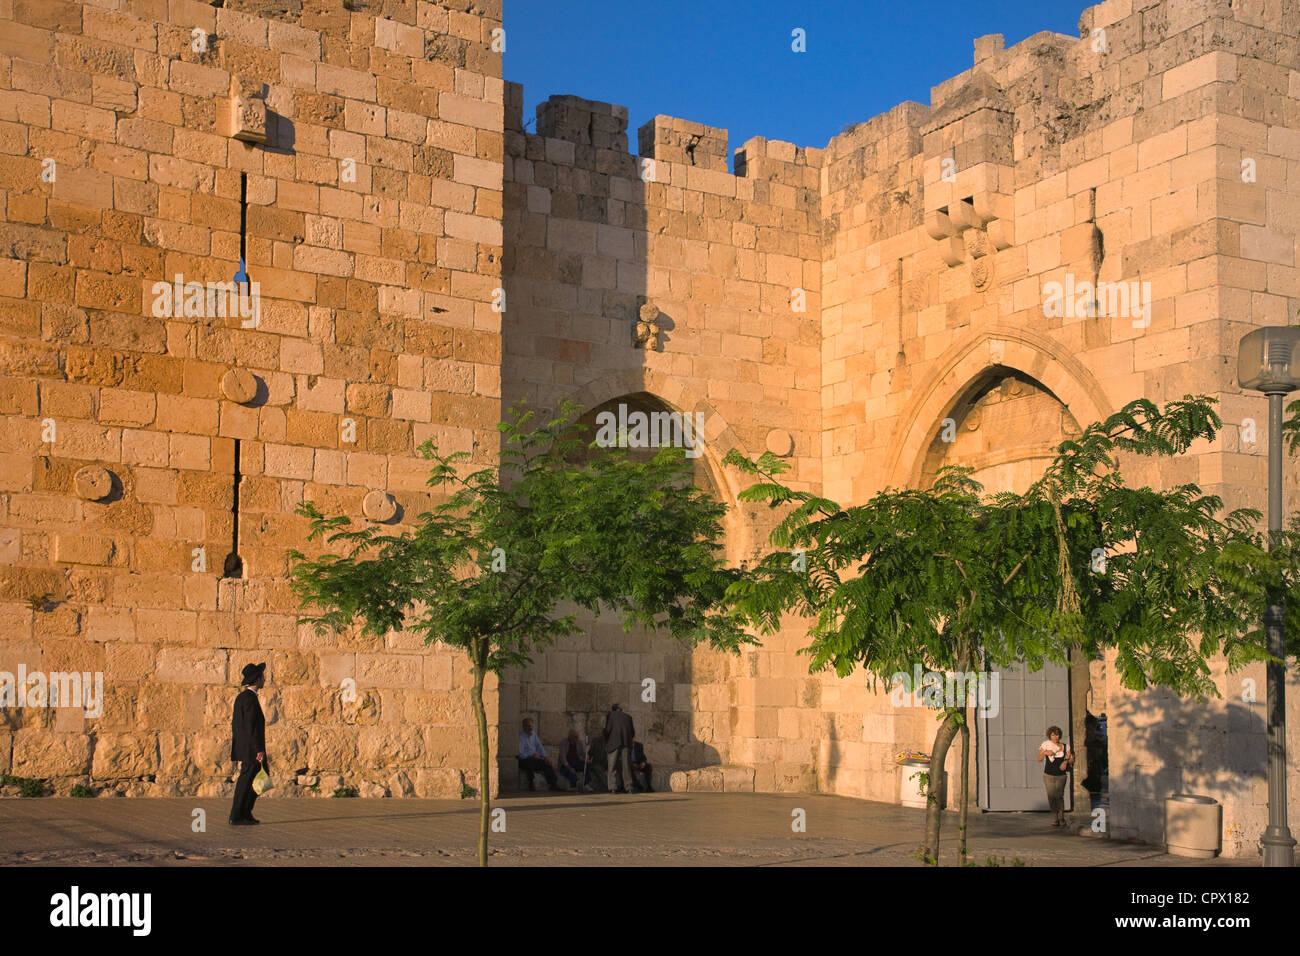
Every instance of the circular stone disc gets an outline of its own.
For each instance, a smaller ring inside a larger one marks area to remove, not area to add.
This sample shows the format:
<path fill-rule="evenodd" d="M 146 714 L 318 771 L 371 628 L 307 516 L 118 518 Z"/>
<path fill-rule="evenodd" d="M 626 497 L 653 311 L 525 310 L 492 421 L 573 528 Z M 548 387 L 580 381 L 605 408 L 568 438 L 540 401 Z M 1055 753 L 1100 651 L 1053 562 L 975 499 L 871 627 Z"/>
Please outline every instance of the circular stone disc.
<path fill-rule="evenodd" d="M 363 500 L 363 513 L 368 519 L 378 522 L 389 521 L 396 513 L 396 501 L 384 491 L 375 490 L 367 494 Z"/>
<path fill-rule="evenodd" d="M 249 402 L 257 395 L 257 378 L 246 369 L 238 368 L 229 370 L 222 378 L 221 387 L 223 394 L 229 399 L 241 404 Z"/>
<path fill-rule="evenodd" d="M 74 477 L 74 484 L 77 495 L 85 500 L 98 501 L 108 496 L 112 488 L 112 476 L 107 470 L 99 466 L 88 466 L 79 470 Z"/>
<path fill-rule="evenodd" d="M 766 439 L 766 449 L 779 457 L 787 457 L 792 453 L 794 443 L 793 436 L 787 431 L 776 429 L 769 432 Z"/>

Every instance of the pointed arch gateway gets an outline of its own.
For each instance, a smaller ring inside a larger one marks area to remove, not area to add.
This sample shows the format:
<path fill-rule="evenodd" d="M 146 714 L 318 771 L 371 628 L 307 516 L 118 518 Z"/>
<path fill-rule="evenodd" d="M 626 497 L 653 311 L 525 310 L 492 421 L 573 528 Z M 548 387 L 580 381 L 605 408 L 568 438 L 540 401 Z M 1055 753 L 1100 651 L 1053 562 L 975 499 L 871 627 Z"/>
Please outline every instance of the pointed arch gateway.
<path fill-rule="evenodd" d="M 722 414 L 709 402 L 679 381 L 647 369 L 625 369 L 593 380 L 572 392 L 568 398 L 584 408 L 580 419 L 591 428 L 595 413 L 624 401 L 639 408 L 682 413 L 695 413 L 703 416 L 702 451 L 696 475 L 705 481 L 704 488 L 717 496 L 728 509 L 722 523 L 726 534 L 726 559 L 735 564 L 753 552 L 754 538 L 753 522 L 744 519 L 738 496 L 742 488 L 735 473 L 723 466 L 722 459 L 732 447 L 749 456 L 751 452 Z"/>
<path fill-rule="evenodd" d="M 950 349 L 916 391 L 909 410 L 900 421 L 887 460 L 886 483 L 898 488 L 926 486 L 943 464 L 962 464 L 975 468 L 974 478 L 989 492 L 1022 491 L 1041 474 L 1060 441 L 1112 412 L 1099 381 L 1062 346 L 1048 337 L 1027 331 L 997 327 L 980 331 Z M 988 811 L 1046 810 L 1047 802 L 1034 754 L 1043 729 L 1051 724 L 1067 727 L 1079 751 L 1091 677 L 1090 663 L 1081 659 L 1068 666 L 1049 664 L 1032 674 L 1017 666 L 1001 670 L 1000 706 L 975 720 L 975 804 Z"/>
<path fill-rule="evenodd" d="M 1038 389 L 1055 399 L 1076 425 L 1084 427 L 1114 411 L 1097 379 L 1061 344 L 1046 336 L 1020 329 L 995 327 L 978 332 L 949 350 L 939 361 L 935 369 L 916 390 L 910 407 L 901 418 L 886 458 L 885 486 L 917 487 L 927 472 L 927 459 L 932 460 L 932 444 L 939 436 L 945 419 L 962 417 L 969 425 L 970 415 L 1001 377 L 1025 384 L 1027 390 Z M 1051 451 L 1051 447 L 1032 449 L 1034 458 Z M 987 462 L 971 462 L 977 466 L 996 464 L 996 452 Z"/>
<path fill-rule="evenodd" d="M 695 706 L 701 695 L 726 703 L 730 664 L 726 655 L 703 646 L 689 647 L 667 636 L 636 628 L 626 633 L 617 619 L 606 614 L 596 621 L 584 612 L 578 616 L 583 632 L 557 641 L 553 647 L 537 655 L 530 666 L 502 674 L 500 685 L 499 722 L 503 742 L 524 716 L 533 719 L 551 753 L 572 728 L 593 741 L 598 738 L 611 702 L 619 702 L 631 717 L 654 772 L 654 787 L 666 789 L 671 771 L 723 764 L 730 747 L 729 729 Z M 589 428 L 587 439 L 595 439 L 595 415 L 625 402 L 630 410 L 702 415 L 702 454 L 695 461 L 695 484 L 728 506 L 722 522 L 725 539 L 724 559 L 732 566 L 750 556 L 755 527 L 747 509 L 742 510 L 737 496 L 742 486 L 721 460 L 732 446 L 749 455 L 750 451 L 718 410 L 696 392 L 660 374 L 637 368 L 608 373 L 570 392 L 567 398 L 583 407 L 579 420 Z M 514 789 L 525 784 L 507 743 L 502 744 L 498 757 L 503 789 Z"/>

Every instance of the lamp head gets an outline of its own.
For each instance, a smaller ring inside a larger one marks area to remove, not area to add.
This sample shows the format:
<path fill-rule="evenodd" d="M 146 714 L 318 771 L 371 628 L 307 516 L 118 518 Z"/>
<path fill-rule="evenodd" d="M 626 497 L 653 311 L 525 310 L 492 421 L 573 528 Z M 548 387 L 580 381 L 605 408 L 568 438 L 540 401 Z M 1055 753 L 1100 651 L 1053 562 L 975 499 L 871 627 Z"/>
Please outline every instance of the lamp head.
<path fill-rule="evenodd" d="M 1244 336 L 1240 342 L 1238 358 L 1238 381 L 1241 388 L 1272 394 L 1285 394 L 1300 389 L 1300 326 L 1269 326 L 1256 329 Z"/>

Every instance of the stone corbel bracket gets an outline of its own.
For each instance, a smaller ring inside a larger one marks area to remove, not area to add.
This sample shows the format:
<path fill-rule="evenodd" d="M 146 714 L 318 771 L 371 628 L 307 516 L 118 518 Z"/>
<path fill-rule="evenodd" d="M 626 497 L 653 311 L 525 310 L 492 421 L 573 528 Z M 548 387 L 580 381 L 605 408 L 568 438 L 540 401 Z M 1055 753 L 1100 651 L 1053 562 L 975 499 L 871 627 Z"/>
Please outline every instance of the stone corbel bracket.
<path fill-rule="evenodd" d="M 244 142 L 256 144 L 266 144 L 268 137 L 268 114 L 264 88 L 261 83 L 234 76 L 232 76 L 230 98 L 230 134 L 234 139 Z"/>
<path fill-rule="evenodd" d="M 938 242 L 941 257 L 949 267 L 954 267 L 967 260 L 967 253 L 973 259 L 981 258 L 991 251 L 1000 251 L 1012 246 L 1012 198 L 1006 195 L 984 192 L 965 199 L 957 200 L 926 213 L 923 225 L 928 235 Z"/>

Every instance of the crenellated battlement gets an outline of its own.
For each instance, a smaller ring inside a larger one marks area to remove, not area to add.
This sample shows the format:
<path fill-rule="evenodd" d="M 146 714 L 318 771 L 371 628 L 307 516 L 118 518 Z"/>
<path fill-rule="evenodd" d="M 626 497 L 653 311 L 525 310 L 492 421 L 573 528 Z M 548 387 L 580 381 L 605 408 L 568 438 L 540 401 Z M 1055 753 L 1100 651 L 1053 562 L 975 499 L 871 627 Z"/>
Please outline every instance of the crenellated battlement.
<path fill-rule="evenodd" d="M 670 162 L 723 172 L 727 171 L 728 130 L 663 115 L 657 115 L 638 129 L 638 142 L 640 155 L 661 162 Z"/>
<path fill-rule="evenodd" d="M 504 98 L 504 127 L 507 133 L 572 143 L 572 166 L 604 172 L 631 169 L 626 160 L 636 157 L 666 164 L 675 164 L 727 175 L 728 130 L 666 115 L 656 115 L 639 128 L 637 136 L 638 155 L 630 153 L 627 134 L 628 107 L 566 94 L 553 95 L 537 106 L 535 131 L 526 131 L 523 120 L 524 95 L 522 84 L 506 82 Z M 823 150 L 755 136 L 736 150 L 734 178 L 773 182 L 804 188 L 816 188 Z M 538 153 L 567 161 L 568 149 L 537 147 Z"/>

